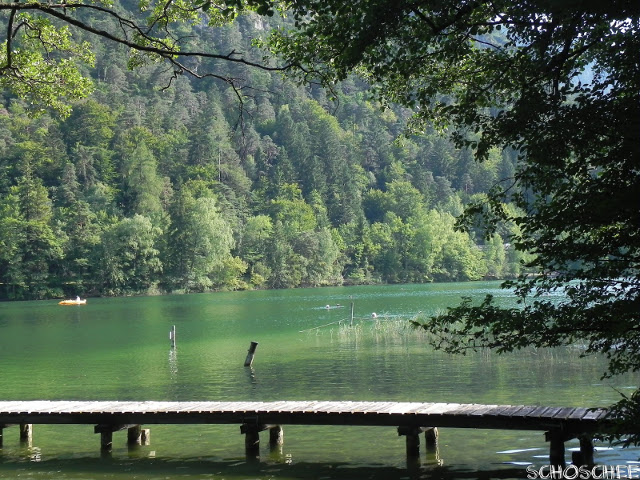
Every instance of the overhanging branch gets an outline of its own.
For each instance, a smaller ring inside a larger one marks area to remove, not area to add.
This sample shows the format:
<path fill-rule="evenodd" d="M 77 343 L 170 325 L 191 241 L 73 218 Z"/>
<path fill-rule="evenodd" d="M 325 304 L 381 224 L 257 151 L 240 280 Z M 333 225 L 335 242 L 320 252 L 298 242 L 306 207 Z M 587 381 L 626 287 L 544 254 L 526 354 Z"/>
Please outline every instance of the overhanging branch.
<path fill-rule="evenodd" d="M 197 51 L 180 51 L 165 43 L 161 38 L 157 38 L 144 31 L 134 22 L 109 9 L 95 5 L 57 3 L 59 4 L 29 3 L 25 4 L 19 3 L 0 4 L 0 11 L 6 10 L 11 12 L 12 17 L 19 11 L 36 11 L 58 19 L 68 24 L 95 35 L 99 36 L 137 51 L 157 55 L 167 60 L 183 57 L 196 57 L 221 60 L 237 63 L 267 71 L 285 71 L 291 69 L 295 64 L 289 64 L 281 66 L 271 66 L 251 61 L 239 56 L 237 52 L 233 51 L 227 54 L 219 54 Z M 85 8 L 105 14 L 115 18 L 123 29 L 124 35 L 122 37 L 108 31 L 96 28 L 66 13 L 67 10 L 74 10 L 80 8 Z M 126 38 L 124 27 L 128 28 L 150 45 L 145 45 Z"/>

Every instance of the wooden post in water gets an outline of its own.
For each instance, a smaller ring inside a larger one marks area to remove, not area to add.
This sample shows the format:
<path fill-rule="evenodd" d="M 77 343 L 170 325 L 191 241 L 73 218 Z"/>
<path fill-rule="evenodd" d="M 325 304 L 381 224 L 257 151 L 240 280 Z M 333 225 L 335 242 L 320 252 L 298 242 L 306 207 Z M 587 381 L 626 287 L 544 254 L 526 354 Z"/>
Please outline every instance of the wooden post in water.
<path fill-rule="evenodd" d="M 256 431 L 252 431 L 245 434 L 245 454 L 248 459 L 254 459 L 259 457 L 259 444 L 260 442 L 259 437 L 259 433 Z"/>
<path fill-rule="evenodd" d="M 127 428 L 127 441 L 128 445 L 132 446 L 137 445 L 142 445 L 142 429 L 141 425 L 134 425 L 134 426 Z"/>
<path fill-rule="evenodd" d="M 251 366 L 254 358 L 256 349 L 258 345 L 258 342 L 251 341 L 250 345 L 246 359 L 245 358 L 244 366 L 247 367 Z"/>
<path fill-rule="evenodd" d="M 352 301 L 350 306 L 351 308 L 350 325 L 351 326 L 353 325 L 354 315 L 354 302 Z"/>
<path fill-rule="evenodd" d="M 580 451 L 582 458 L 583 465 L 586 465 L 590 467 L 594 465 L 594 449 L 591 437 L 587 435 L 583 435 L 579 437 L 580 447 Z"/>
<path fill-rule="evenodd" d="M 580 450 L 572 452 L 572 463 L 577 466 L 585 466 L 591 468 L 594 464 L 594 449 L 591 437 L 585 434 L 578 437 L 580 445 Z"/>
<path fill-rule="evenodd" d="M 439 433 L 437 427 L 433 427 L 425 430 L 426 456 L 427 463 L 431 465 L 442 465 L 442 462 L 440 458 L 438 446 L 438 439 Z"/>
<path fill-rule="evenodd" d="M 113 439 L 113 432 L 109 430 L 104 430 L 100 432 L 101 436 L 101 453 L 108 453 L 112 451 Z"/>
<path fill-rule="evenodd" d="M 418 434 L 411 433 L 406 435 L 406 449 L 407 457 L 418 457 L 420 448 L 420 438 Z"/>
<path fill-rule="evenodd" d="M 173 324 L 172 328 L 169 333 L 169 337 L 171 342 L 171 347 L 174 348 L 176 347 L 176 326 L 174 325 Z"/>
<path fill-rule="evenodd" d="M 150 445 L 150 429 L 142 429 L 141 432 L 141 445 Z"/>
<path fill-rule="evenodd" d="M 32 424 L 20 424 L 20 442 L 23 444 L 29 445 L 30 446 L 32 442 Z"/>
<path fill-rule="evenodd" d="M 150 429 L 143 429 L 141 425 L 134 425 L 127 428 L 127 444 L 131 446 L 150 445 Z"/>
<path fill-rule="evenodd" d="M 259 433 L 260 431 L 265 429 L 266 427 L 262 425 L 254 424 L 242 424 L 240 428 L 241 433 L 245 435 L 245 453 L 247 460 L 256 460 L 259 456 L 259 448 L 260 444 Z"/>
<path fill-rule="evenodd" d="M 437 447 L 438 431 L 436 427 L 424 427 L 402 426 L 398 428 L 398 436 L 406 436 L 406 452 L 408 458 L 417 457 L 419 456 L 420 444 L 420 434 L 424 432 L 425 434 L 425 440 L 427 452 L 432 452 L 436 451 Z"/>
<path fill-rule="evenodd" d="M 137 444 L 139 436 L 143 435 L 148 439 L 148 430 L 141 430 L 140 425 L 132 424 L 99 424 L 94 427 L 94 433 L 101 433 L 101 451 L 103 454 L 107 454 L 111 452 L 113 443 L 113 432 L 124 430 L 128 430 L 128 441 L 129 445 Z M 145 444 L 141 438 L 140 440 L 141 444 Z"/>
<path fill-rule="evenodd" d="M 560 429 L 553 429 L 545 433 L 545 440 L 550 443 L 550 450 L 549 457 L 550 465 L 563 468 L 566 466 L 565 459 L 565 450 L 564 441 L 565 439 L 563 433 Z"/>
<path fill-rule="evenodd" d="M 412 458 L 419 457 L 420 438 L 420 434 L 423 430 L 419 427 L 406 426 L 398 427 L 398 436 L 405 436 L 406 442 L 406 452 L 407 458 Z"/>
<path fill-rule="evenodd" d="M 284 441 L 283 428 L 279 425 L 269 426 L 270 442 L 270 447 L 273 449 L 283 445 Z"/>
<path fill-rule="evenodd" d="M 437 427 L 430 427 L 425 430 L 425 442 L 427 451 L 436 451 L 438 442 L 438 437 L 439 433 Z"/>

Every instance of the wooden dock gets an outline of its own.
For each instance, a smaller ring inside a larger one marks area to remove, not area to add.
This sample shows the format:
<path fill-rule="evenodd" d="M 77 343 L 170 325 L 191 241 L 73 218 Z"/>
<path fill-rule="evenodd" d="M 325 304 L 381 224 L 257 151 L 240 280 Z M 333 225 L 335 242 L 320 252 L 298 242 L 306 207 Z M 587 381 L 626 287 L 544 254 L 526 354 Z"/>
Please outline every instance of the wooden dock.
<path fill-rule="evenodd" d="M 580 438 L 581 451 L 578 460 L 586 464 L 593 464 L 593 449 L 590 438 L 594 433 L 602 432 L 605 427 L 606 410 L 569 407 L 491 405 L 446 403 L 326 401 L 222 402 L 168 402 L 84 401 L 0 401 L 0 447 L 2 443 L 2 429 L 12 425 L 20 425 L 21 438 L 30 438 L 32 424 L 93 424 L 95 433 L 101 433 L 101 448 L 110 451 L 113 431 L 128 429 L 130 443 L 145 443 L 149 433 L 141 425 L 168 424 L 240 424 L 241 433 L 245 434 L 245 447 L 248 454 L 259 448 L 259 431 L 270 430 L 271 444 L 282 444 L 282 425 L 315 425 L 392 426 L 398 428 L 398 434 L 406 436 L 407 456 L 418 455 L 419 435 L 424 432 L 428 446 L 437 441 L 437 428 L 462 428 L 514 430 L 537 430 L 545 432 L 547 440 L 550 444 L 550 462 L 554 465 L 565 465 L 564 441 L 575 438 Z"/>

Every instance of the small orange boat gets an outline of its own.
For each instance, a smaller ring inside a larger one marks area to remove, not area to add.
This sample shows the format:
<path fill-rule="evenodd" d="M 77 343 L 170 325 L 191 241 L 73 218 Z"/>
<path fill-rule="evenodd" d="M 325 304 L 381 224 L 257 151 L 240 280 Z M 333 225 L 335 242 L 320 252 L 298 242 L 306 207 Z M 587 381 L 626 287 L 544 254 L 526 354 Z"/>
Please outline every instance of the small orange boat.
<path fill-rule="evenodd" d="M 59 302 L 59 305 L 85 305 L 87 301 L 86 299 L 80 299 L 79 297 L 74 300 L 75 299 L 64 300 Z"/>

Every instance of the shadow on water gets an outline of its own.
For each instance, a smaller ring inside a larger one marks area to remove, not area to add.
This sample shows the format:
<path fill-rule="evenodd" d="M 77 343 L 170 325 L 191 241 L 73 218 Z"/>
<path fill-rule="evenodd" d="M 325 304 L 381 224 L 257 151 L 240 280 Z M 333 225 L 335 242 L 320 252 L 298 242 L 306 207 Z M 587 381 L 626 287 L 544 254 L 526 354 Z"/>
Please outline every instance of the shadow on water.
<path fill-rule="evenodd" d="M 523 479 L 526 475 L 524 467 L 516 467 L 505 466 L 484 470 L 470 469 L 463 467 L 445 466 L 417 461 L 411 462 L 404 468 L 382 465 L 357 466 L 351 463 L 323 463 L 305 462 L 295 463 L 268 461 L 249 462 L 243 458 L 220 460 L 211 460 L 199 458 L 187 459 L 159 459 L 152 457 L 140 458 L 134 456 L 130 458 L 105 457 L 101 458 L 77 458 L 46 460 L 39 460 L 32 457 L 19 461 L 4 462 L 0 456 L 0 477 L 9 480 L 25 478 L 34 479 L 50 479 L 62 474 L 65 479 L 80 480 L 92 479 L 99 480 L 113 480 L 139 478 L 147 479 L 158 478 L 166 479 L 201 478 L 222 480 L 261 479 L 304 480 L 308 479 L 357 480 L 361 479 L 376 480 L 420 480 L 424 479 L 441 480 L 470 479 Z"/>
<path fill-rule="evenodd" d="M 418 456 L 406 458 L 406 464 L 391 465 L 383 462 L 366 464 L 354 462 L 295 461 L 290 453 L 286 453 L 281 445 L 261 450 L 255 458 L 247 455 L 231 457 L 207 456 L 156 457 L 155 446 L 132 446 L 116 448 L 111 452 L 98 454 L 68 453 L 49 458 L 41 448 L 22 441 L 19 446 L 0 448 L 0 477 L 4 480 L 17 480 L 27 478 L 33 480 L 48 480 L 60 478 L 67 480 L 110 480 L 153 479 L 174 480 L 186 478 L 200 478 L 212 480 L 322 480 L 412 480 L 521 479 L 526 477 L 525 466 L 498 463 L 475 466 L 467 464 L 444 465 L 437 448 L 427 449 Z"/>

